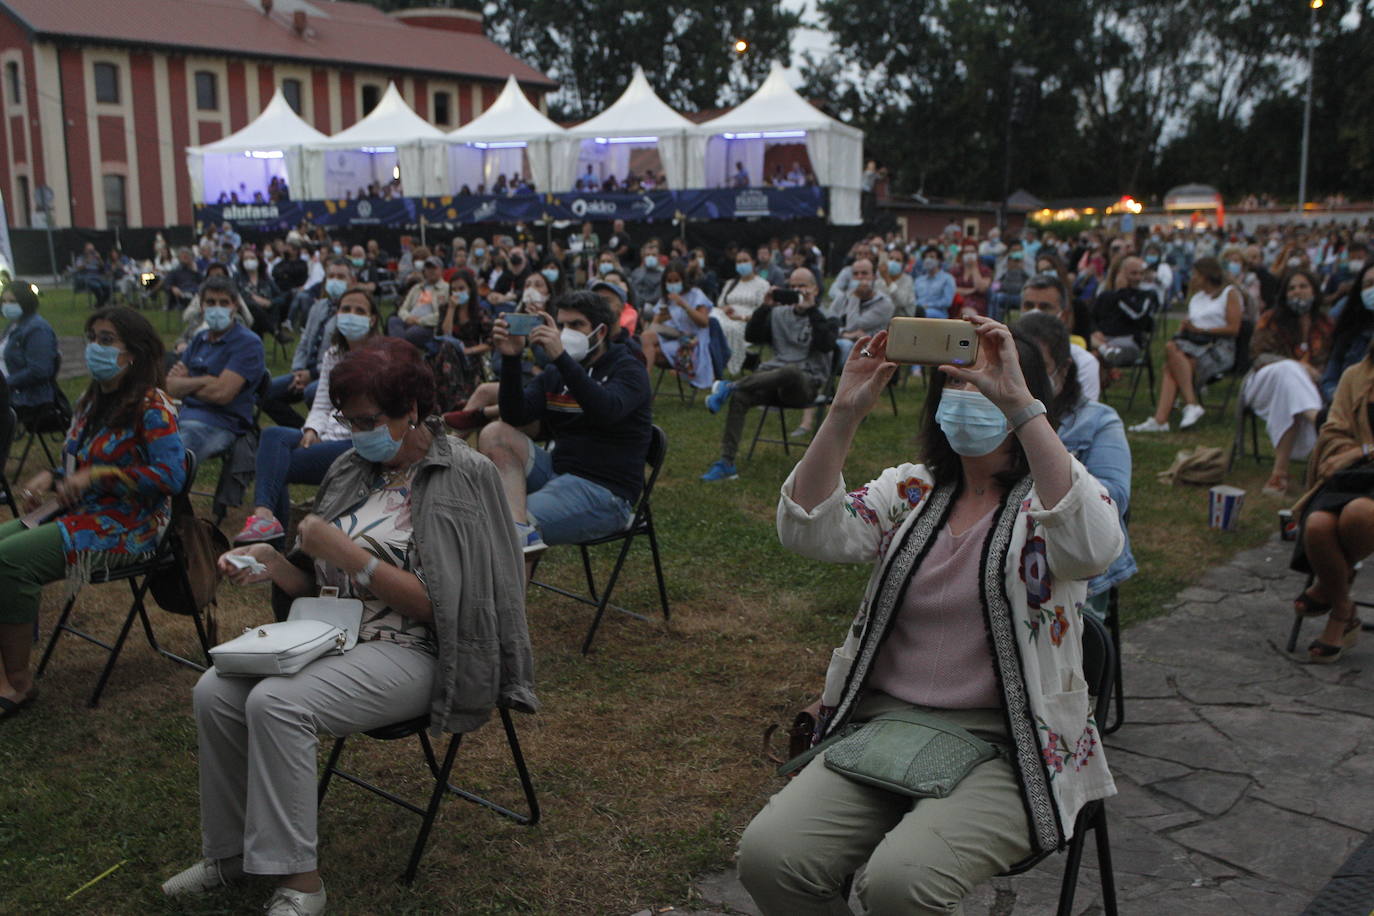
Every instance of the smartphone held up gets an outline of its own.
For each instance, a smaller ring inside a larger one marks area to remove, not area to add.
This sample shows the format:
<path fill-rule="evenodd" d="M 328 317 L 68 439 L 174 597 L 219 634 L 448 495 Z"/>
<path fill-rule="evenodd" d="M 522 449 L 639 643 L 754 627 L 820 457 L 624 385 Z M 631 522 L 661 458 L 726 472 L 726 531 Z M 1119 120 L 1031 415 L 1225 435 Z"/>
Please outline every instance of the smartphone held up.
<path fill-rule="evenodd" d="M 885 358 L 895 363 L 929 366 L 949 365 L 960 366 L 972 366 L 978 357 L 979 342 L 974 326 L 965 320 L 904 317 L 894 317 L 889 326 Z"/>

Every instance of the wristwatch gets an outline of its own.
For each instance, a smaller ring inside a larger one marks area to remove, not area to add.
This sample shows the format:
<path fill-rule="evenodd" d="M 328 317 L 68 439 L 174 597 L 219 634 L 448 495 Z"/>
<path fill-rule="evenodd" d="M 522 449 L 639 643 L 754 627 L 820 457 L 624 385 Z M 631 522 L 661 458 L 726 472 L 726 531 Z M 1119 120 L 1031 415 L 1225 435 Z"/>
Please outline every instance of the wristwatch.
<path fill-rule="evenodd" d="M 1029 404 L 1015 411 L 1007 417 L 1010 429 L 1014 431 L 1038 416 L 1047 414 L 1047 408 L 1040 400 L 1036 399 Z"/>
<path fill-rule="evenodd" d="M 380 564 L 379 558 L 373 556 L 368 560 L 363 569 L 353 576 L 354 581 L 360 586 L 365 588 L 370 587 L 373 575 Z"/>

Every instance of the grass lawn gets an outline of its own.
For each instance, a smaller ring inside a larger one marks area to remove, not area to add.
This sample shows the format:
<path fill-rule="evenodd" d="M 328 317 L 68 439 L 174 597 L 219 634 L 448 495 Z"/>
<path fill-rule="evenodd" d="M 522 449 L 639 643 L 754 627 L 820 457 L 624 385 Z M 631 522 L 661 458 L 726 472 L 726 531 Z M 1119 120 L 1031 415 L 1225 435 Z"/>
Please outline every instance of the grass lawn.
<path fill-rule="evenodd" d="M 629 913 L 656 904 L 688 904 L 692 877 L 729 866 L 738 834 L 779 783 L 761 749 L 761 734 L 818 694 L 829 655 L 856 607 L 868 569 L 817 565 L 782 551 L 772 526 L 779 485 L 796 459 L 775 445 L 761 445 L 739 481 L 708 485 L 696 479 L 717 455 L 722 419 L 667 395 L 674 385 L 667 379 L 655 415 L 669 437 L 669 456 L 654 501 L 672 609 L 671 624 L 608 616 L 589 659 L 578 654 L 590 609 L 537 589 L 530 593 L 529 614 L 543 710 L 515 720 L 543 807 L 543 823 L 523 829 L 454 798 L 447 800 L 414 887 L 397 883 L 419 819 L 337 780 L 320 815 L 321 863 L 335 913 Z M 189 903 L 169 904 L 157 891 L 161 880 L 199 857 L 197 766 L 189 695 L 196 675 L 156 656 L 135 632 L 98 710 L 84 705 L 105 655 L 70 638 L 57 649 L 36 706 L 0 727 L 0 911 L 11 913 L 229 913 L 255 909 L 271 891 L 265 881 Z M 1228 481 L 1249 491 L 1238 533 L 1208 531 L 1205 489 L 1164 487 L 1155 480 L 1181 447 L 1228 444 L 1233 421 L 1213 410 L 1194 431 L 1132 438 L 1135 461 L 1132 537 L 1141 572 L 1121 589 L 1126 623 L 1157 616 L 1162 603 L 1208 568 L 1270 536 L 1279 501 L 1260 496 L 1266 468 L 1241 462 Z M 845 471 L 853 486 L 912 454 L 924 388 L 910 383 L 898 391 L 899 417 L 884 402 L 863 426 Z M 515 804 L 520 796 L 499 726 L 483 728 L 463 744 L 453 781 Z M 415 741 L 383 743 L 360 738 L 345 753 L 345 763 L 415 799 L 427 796 L 425 770 Z M 111 637 L 127 605 L 127 589 L 116 585 L 89 588 L 77 608 L 81 624 Z M 222 634 L 270 618 L 265 590 L 224 586 L 219 595 Z M 632 551 L 616 600 L 652 616 L 657 603 L 647 544 Z M 46 292 L 43 311 L 62 333 L 79 333 L 85 308 L 66 292 Z M 172 648 L 191 653 L 195 637 L 184 619 L 153 610 L 154 625 Z M 574 550 L 552 549 L 540 576 L 576 586 L 581 576 Z M 60 583 L 47 592 L 42 620 L 44 641 L 62 598 Z M 69 900 L 68 895 L 115 864 L 119 870 Z M 1125 420 L 1136 423 L 1150 407 L 1141 397 Z M 212 462 L 198 489 L 212 489 L 219 462 Z M 243 514 L 234 513 L 224 527 L 236 531 Z"/>

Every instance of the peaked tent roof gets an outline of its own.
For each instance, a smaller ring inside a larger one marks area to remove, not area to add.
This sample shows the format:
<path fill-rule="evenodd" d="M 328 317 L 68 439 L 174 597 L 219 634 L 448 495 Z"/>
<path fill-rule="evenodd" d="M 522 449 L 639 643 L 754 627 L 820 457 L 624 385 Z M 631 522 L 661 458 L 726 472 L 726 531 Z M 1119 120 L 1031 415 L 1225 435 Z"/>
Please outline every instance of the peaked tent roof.
<path fill-rule="evenodd" d="M 636 65 L 630 83 L 615 103 L 598 115 L 569 129 L 568 133 L 575 136 L 633 136 L 682 133 L 694 127 L 691 122 L 670 107 L 657 96 L 640 66 Z"/>
<path fill-rule="evenodd" d="M 450 142 L 525 140 L 553 135 L 562 135 L 564 130 L 538 110 L 529 100 L 512 75 L 507 79 L 504 89 L 490 107 L 472 121 L 448 133 L 444 139 Z"/>
<path fill-rule="evenodd" d="M 315 147 L 352 148 L 367 146 L 393 146 L 429 139 L 441 139 L 444 133 L 419 116 L 404 100 L 394 82 L 390 82 L 382 98 L 369 114 L 350 127 L 311 145 Z"/>
<path fill-rule="evenodd" d="M 714 134 L 730 131 L 756 131 L 780 129 L 803 129 L 834 128 L 859 133 L 858 129 L 831 118 L 800 96 L 787 82 L 784 70 L 778 62 L 774 61 L 769 75 L 758 89 L 748 99 L 719 117 L 699 125 L 698 130 Z"/>
<path fill-rule="evenodd" d="M 258 0 L 0 0 L 0 9 L 17 19 L 30 39 L 72 39 L 93 44 L 145 48 L 149 47 L 360 68 L 432 73 L 496 81 L 513 73 L 523 84 L 546 90 L 557 89 L 555 82 L 510 54 L 485 35 L 409 25 L 364 2 L 279 0 L 267 14 Z M 307 26 L 304 36 L 294 32 L 291 14 L 297 10 L 307 13 Z"/>
<path fill-rule="evenodd" d="M 238 131 L 210 144 L 189 149 L 203 153 L 233 153 L 257 150 L 279 150 L 287 147 L 312 144 L 326 140 L 327 136 L 308 124 L 290 107 L 280 89 L 277 89 L 268 104 L 256 118 Z"/>

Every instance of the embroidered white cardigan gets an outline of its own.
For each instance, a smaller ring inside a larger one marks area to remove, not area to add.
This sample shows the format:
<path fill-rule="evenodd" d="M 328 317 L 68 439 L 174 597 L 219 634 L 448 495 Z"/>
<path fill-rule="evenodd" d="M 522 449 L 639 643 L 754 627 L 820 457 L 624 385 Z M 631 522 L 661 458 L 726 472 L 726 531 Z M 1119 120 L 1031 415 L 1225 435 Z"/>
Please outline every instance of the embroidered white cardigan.
<path fill-rule="evenodd" d="M 1119 519 L 1106 490 L 1077 460 L 1072 459 L 1072 487 L 1053 509 L 1044 509 L 1028 477 L 1012 489 L 999 511 L 983 552 L 981 590 L 994 661 L 1015 749 L 1013 761 L 1027 809 L 1033 848 L 1044 851 L 1060 848 L 1072 835 L 1076 814 L 1085 803 L 1117 792 L 1103 754 L 1082 668 L 1082 609 L 1089 579 L 1107 568 L 1123 547 Z M 782 545 L 815 561 L 875 564 L 858 612 L 843 644 L 833 651 L 821 704 L 834 710 L 824 724 L 826 734 L 846 722 L 899 607 L 903 588 L 944 522 L 953 501 L 953 487 L 936 488 L 925 466 L 907 463 L 887 470 L 877 479 L 850 493 L 841 477 L 830 496 L 808 513 L 791 499 L 795 470 L 783 484 L 776 520 Z"/>

